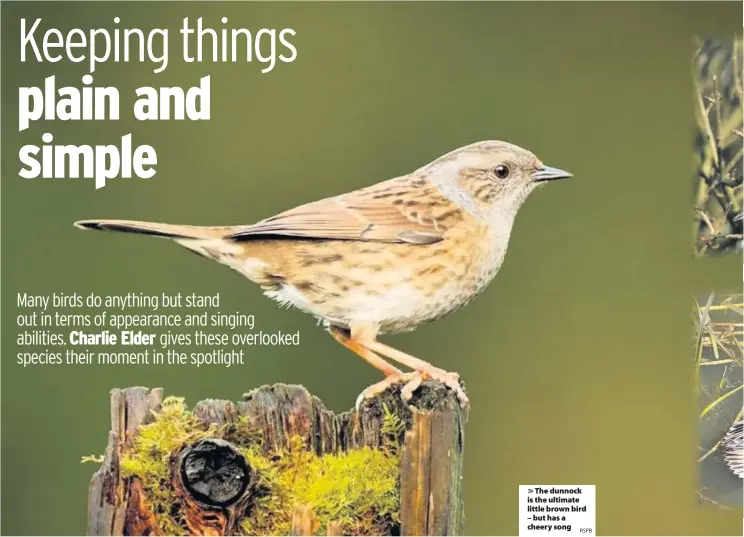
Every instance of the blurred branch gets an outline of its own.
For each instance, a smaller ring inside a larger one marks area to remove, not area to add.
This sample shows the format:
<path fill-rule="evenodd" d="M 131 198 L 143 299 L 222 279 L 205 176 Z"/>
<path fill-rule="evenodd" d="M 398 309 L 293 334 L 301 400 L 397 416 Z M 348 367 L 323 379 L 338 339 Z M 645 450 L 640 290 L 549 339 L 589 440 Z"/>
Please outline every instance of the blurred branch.
<path fill-rule="evenodd" d="M 698 158 L 698 165 L 695 207 L 696 215 L 696 250 L 698 254 L 729 251 L 740 248 L 744 234 L 743 222 L 741 218 L 743 193 L 742 162 L 744 158 L 744 148 L 742 144 L 743 122 L 742 105 L 742 79 L 741 66 L 738 57 L 742 50 L 741 37 L 729 42 L 703 40 L 695 54 L 695 88 L 696 151 Z"/>

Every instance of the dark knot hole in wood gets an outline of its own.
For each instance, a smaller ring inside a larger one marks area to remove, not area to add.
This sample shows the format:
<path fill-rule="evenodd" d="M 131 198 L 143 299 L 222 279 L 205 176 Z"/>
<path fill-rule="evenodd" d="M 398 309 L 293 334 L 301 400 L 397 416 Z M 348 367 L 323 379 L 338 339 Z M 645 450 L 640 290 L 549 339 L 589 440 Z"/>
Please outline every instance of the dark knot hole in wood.
<path fill-rule="evenodd" d="M 195 500 L 207 506 L 221 508 L 228 507 L 236 502 L 244 495 L 252 480 L 253 470 L 240 452 L 229 443 L 220 439 L 203 439 L 184 449 L 180 456 L 179 472 L 181 480 L 186 490 Z"/>

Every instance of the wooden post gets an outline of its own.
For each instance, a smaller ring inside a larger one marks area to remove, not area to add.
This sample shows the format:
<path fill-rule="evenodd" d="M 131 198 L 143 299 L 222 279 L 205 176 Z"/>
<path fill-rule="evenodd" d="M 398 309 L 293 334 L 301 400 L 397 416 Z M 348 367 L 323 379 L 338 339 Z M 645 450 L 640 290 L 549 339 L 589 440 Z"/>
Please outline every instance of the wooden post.
<path fill-rule="evenodd" d="M 123 447 L 130 442 L 137 429 L 150 418 L 152 411 L 159 409 L 163 398 L 163 389 L 149 390 L 140 386 L 124 390 L 114 389 L 110 393 L 111 427 L 108 437 L 108 443 L 101 468 L 92 477 L 89 488 L 88 521 L 88 533 L 92 535 L 124 535 L 125 530 L 131 535 L 137 533 L 140 524 L 136 517 L 127 515 L 136 511 L 142 500 L 139 487 L 130 483 L 126 483 L 120 478 L 119 463 Z"/>
<path fill-rule="evenodd" d="M 334 414 L 303 387 L 279 384 L 259 388 L 245 395 L 242 401 L 206 400 L 194 406 L 195 427 L 202 430 L 242 422 L 259 435 L 261 449 L 269 453 L 290 449 L 292 439 L 299 437 L 308 451 L 320 456 L 364 448 L 381 449 L 385 441 L 384 416 L 394 412 L 405 428 L 400 437 L 400 519 L 389 532 L 404 535 L 461 535 L 463 531 L 462 483 L 465 412 L 459 406 L 454 396 L 437 382 L 425 381 L 407 406 L 401 401 L 399 391 L 390 390 L 365 403 L 360 410 Z M 240 535 L 239 523 L 243 517 L 249 517 L 259 473 L 233 444 L 220 438 L 201 437 L 198 441 L 185 444 L 170 455 L 170 474 L 184 532 L 193 535 Z M 148 502 L 147 493 L 137 476 L 122 477 L 120 462 L 136 437 L 138 428 L 152 421 L 163 403 L 163 390 L 137 387 L 111 391 L 111 429 L 103 463 L 90 482 L 88 506 L 88 535 L 159 535 L 158 519 L 164 513 L 153 513 Z M 342 523 L 332 520 L 321 529 L 310 505 L 294 505 L 289 532 L 293 535 L 312 535 L 320 531 L 328 535 L 343 535 Z"/>

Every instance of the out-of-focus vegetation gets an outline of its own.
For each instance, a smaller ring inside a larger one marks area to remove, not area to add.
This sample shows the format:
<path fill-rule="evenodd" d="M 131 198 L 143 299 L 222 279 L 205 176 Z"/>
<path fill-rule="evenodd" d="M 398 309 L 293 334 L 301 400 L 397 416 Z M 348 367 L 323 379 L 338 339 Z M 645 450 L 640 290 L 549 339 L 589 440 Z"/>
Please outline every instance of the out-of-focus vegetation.
<path fill-rule="evenodd" d="M 696 93 L 696 120 L 695 151 L 698 162 L 698 171 L 695 181 L 695 224 L 696 250 L 698 254 L 709 254 L 741 249 L 743 236 L 742 203 L 742 156 L 744 151 L 742 125 L 742 39 L 738 38 L 732 41 L 702 40 L 695 53 L 694 62 Z"/>
<path fill-rule="evenodd" d="M 731 443 L 725 441 L 733 424 L 741 420 L 743 402 L 742 364 L 744 328 L 744 299 L 743 295 L 721 296 L 711 294 L 698 302 L 695 312 L 696 330 L 695 374 L 699 405 L 699 450 L 697 462 L 699 467 L 699 487 L 697 493 L 699 503 L 726 506 L 740 506 L 742 501 L 742 479 L 734 474 L 728 461 L 727 450 Z"/>

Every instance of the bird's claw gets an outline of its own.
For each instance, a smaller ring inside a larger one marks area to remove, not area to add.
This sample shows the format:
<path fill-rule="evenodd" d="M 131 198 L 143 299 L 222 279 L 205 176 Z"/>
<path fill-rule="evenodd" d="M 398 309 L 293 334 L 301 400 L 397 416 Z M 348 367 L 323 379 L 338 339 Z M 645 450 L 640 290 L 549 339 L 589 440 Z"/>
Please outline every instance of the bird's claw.
<path fill-rule="evenodd" d="M 426 372 L 426 377 L 439 382 L 452 391 L 458 400 L 463 410 L 469 406 L 469 400 L 460 383 L 460 377 L 458 373 L 454 372 L 449 372 L 437 368 Z"/>
<path fill-rule="evenodd" d="M 469 404 L 468 398 L 465 392 L 461 387 L 458 374 L 453 372 L 448 372 L 438 369 L 434 369 L 426 372 L 421 372 L 417 371 L 406 373 L 391 375 L 379 382 L 368 387 L 360 393 L 355 404 L 355 409 L 359 411 L 363 402 L 376 396 L 393 386 L 399 384 L 404 384 L 400 391 L 400 395 L 404 402 L 408 403 L 412 398 L 414 393 L 420 386 L 424 380 L 429 379 L 438 381 L 453 392 L 457 398 L 462 408 L 467 408 Z"/>
<path fill-rule="evenodd" d="M 355 409 L 359 411 L 363 402 L 368 399 L 370 399 L 382 393 L 389 388 L 397 384 L 406 383 L 406 387 L 410 383 L 415 381 L 415 377 L 420 376 L 420 373 L 416 372 L 412 372 L 408 373 L 405 373 L 390 375 L 381 381 L 366 388 L 361 392 L 356 401 L 355 405 Z M 405 385 L 404 387 L 401 393 L 405 390 Z"/>

